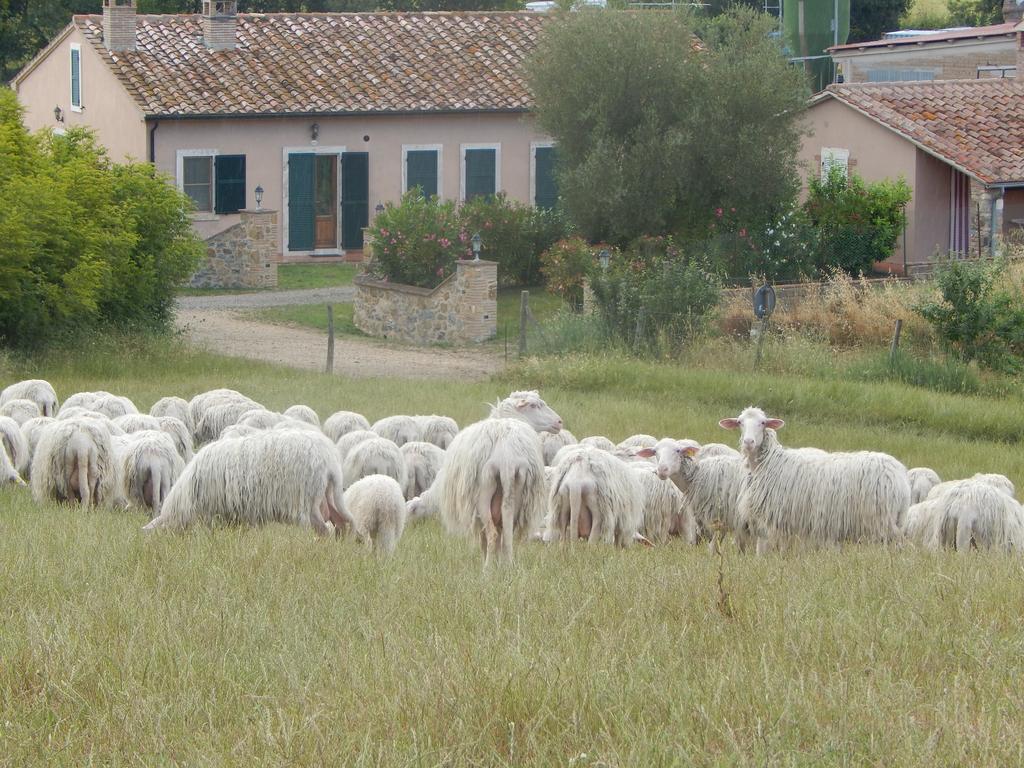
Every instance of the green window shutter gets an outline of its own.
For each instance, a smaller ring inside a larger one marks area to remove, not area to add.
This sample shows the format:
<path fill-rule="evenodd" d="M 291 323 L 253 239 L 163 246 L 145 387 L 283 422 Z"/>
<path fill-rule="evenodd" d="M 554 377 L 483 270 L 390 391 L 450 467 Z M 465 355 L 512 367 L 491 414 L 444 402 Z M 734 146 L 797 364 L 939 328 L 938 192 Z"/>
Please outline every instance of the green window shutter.
<path fill-rule="evenodd" d="M 293 251 L 305 251 L 312 250 L 314 246 L 314 163 L 315 155 L 311 153 L 289 154 L 288 167 L 288 250 Z"/>
<path fill-rule="evenodd" d="M 81 57 L 80 50 L 72 48 L 70 52 L 71 56 L 71 104 L 75 107 L 81 107 Z"/>
<path fill-rule="evenodd" d="M 468 201 L 480 196 L 493 196 L 496 191 L 496 149 L 466 149 L 465 154 L 465 199 Z"/>
<path fill-rule="evenodd" d="M 556 160 L 556 155 L 554 147 L 537 147 L 535 151 L 535 194 L 534 205 L 538 208 L 550 210 L 556 208 L 558 197 L 557 184 L 554 173 L 554 168 Z"/>
<path fill-rule="evenodd" d="M 369 209 L 368 180 L 369 176 L 369 155 L 365 152 L 346 152 L 341 155 L 342 163 L 341 190 L 342 197 L 341 208 L 342 248 L 359 250 L 363 248 L 363 228 L 368 227 Z"/>
<path fill-rule="evenodd" d="M 246 207 L 246 155 L 217 155 L 215 159 L 215 213 L 220 214 L 236 213 Z"/>
<path fill-rule="evenodd" d="M 436 150 L 417 150 L 406 152 L 406 192 L 416 187 L 420 187 L 425 197 L 437 195 L 438 182 L 438 154 Z"/>

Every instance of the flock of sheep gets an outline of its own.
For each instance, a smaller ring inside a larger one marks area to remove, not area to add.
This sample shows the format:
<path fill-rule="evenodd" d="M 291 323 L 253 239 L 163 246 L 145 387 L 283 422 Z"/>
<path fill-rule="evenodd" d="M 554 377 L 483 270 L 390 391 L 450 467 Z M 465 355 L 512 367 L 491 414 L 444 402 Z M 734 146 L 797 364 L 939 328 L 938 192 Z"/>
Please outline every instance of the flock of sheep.
<path fill-rule="evenodd" d="M 785 423 L 752 406 L 719 425 L 740 432 L 739 451 L 722 444 L 635 435 L 618 444 L 598 435 L 577 441 L 536 391 L 515 392 L 492 406 L 489 417 L 460 430 L 454 419 L 442 416 L 390 416 L 371 425 L 361 414 L 340 410 L 321 423 L 314 410 L 299 404 L 277 414 L 235 390 L 217 389 L 191 398 L 163 397 L 144 416 L 129 399 L 104 392 L 80 392 L 59 403 L 52 386 L 41 379 L 10 384 L 0 395 L 0 484 L 29 482 L 35 501 L 142 509 L 150 516 L 144 530 L 182 529 L 194 523 L 252 525 L 277 522 L 307 525 L 322 535 L 350 532 L 369 547 L 390 554 L 398 544 L 407 520 L 438 516 L 449 531 L 478 540 L 485 562 L 512 560 L 515 538 L 657 545 L 675 536 L 690 544 L 733 536 L 739 548 L 763 552 L 799 543 L 830 547 L 849 542 L 909 542 L 927 548 L 1024 550 L 1024 512 L 1011 481 L 1003 475 L 981 475 L 945 483 L 929 468 L 908 469 L 892 456 L 875 452 L 840 453 L 782 446 L 776 433 Z"/>

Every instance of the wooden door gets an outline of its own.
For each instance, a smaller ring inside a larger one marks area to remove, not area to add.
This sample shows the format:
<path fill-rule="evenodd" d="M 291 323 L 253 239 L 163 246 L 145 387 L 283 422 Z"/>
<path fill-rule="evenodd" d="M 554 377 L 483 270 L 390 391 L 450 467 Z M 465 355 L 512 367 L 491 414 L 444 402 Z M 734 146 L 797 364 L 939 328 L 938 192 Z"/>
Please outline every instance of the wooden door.
<path fill-rule="evenodd" d="M 315 249 L 335 249 L 337 245 L 337 216 L 338 212 L 337 197 L 337 155 L 317 155 L 315 163 L 315 180 L 314 184 L 315 194 Z"/>

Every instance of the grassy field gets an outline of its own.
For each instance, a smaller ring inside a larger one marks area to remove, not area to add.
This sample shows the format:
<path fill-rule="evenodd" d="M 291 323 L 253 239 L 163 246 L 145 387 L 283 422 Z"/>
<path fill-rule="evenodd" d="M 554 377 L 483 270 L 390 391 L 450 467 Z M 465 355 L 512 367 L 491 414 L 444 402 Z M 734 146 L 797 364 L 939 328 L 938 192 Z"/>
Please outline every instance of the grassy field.
<path fill-rule="evenodd" d="M 24 489 L 0 491 L 0 765 L 355 765 L 392 766 L 1019 765 L 1024 759 L 1024 706 L 1019 683 L 1024 670 L 1024 561 L 995 555 L 942 555 L 869 547 L 755 558 L 676 545 L 626 551 L 520 545 L 515 568 L 482 576 L 477 551 L 429 521 L 409 528 L 391 562 L 379 562 L 351 541 L 321 542 L 299 529 L 220 530 L 144 538 L 138 515 L 35 507 Z M 217 386 L 237 387 L 274 409 L 305 401 L 323 416 L 339 408 L 359 409 L 372 419 L 391 413 L 446 412 L 464 423 L 484 415 L 484 404 L 514 387 L 537 386 L 577 435 L 605 434 L 617 440 L 635 431 L 729 440 L 715 422 L 753 402 L 788 420 L 783 435 L 789 444 L 890 450 L 909 465 L 927 464 L 948 477 L 998 470 L 1024 485 L 1024 408 L 1019 397 L 987 398 L 805 375 L 751 374 L 726 361 L 674 367 L 612 357 L 528 362 L 489 383 L 338 379 L 147 343 L 103 342 L 26 362 L 0 357 L 0 384 L 31 373 L 51 379 L 60 394 L 100 387 L 132 396 L 144 408 L 164 394 L 190 395 Z"/>
<path fill-rule="evenodd" d="M 273 290 L 294 290 L 336 287 L 351 285 L 354 278 L 358 273 L 359 266 L 355 264 L 333 263 L 323 264 L 304 264 L 282 265 L 278 267 L 278 286 Z M 201 296 L 252 292 L 252 289 L 205 289 L 183 288 L 178 293 L 185 296 Z"/>

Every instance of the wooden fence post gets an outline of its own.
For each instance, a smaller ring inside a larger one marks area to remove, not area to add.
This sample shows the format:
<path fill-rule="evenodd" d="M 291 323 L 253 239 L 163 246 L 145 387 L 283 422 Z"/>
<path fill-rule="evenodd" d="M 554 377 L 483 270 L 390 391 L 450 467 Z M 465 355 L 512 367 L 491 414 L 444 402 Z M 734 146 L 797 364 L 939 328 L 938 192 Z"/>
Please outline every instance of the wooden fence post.
<path fill-rule="evenodd" d="M 328 342 L 327 351 L 326 372 L 333 375 L 334 365 L 335 333 L 334 326 L 334 320 L 333 305 L 327 304 Z"/>
<path fill-rule="evenodd" d="M 898 318 L 895 322 L 894 334 L 891 342 L 889 359 L 891 364 L 894 362 L 898 351 L 902 327 L 903 320 Z"/>
<path fill-rule="evenodd" d="M 519 337 L 519 343 L 518 352 L 520 358 L 527 354 L 527 328 L 529 313 L 529 291 L 525 290 L 521 292 L 521 299 Z"/>

